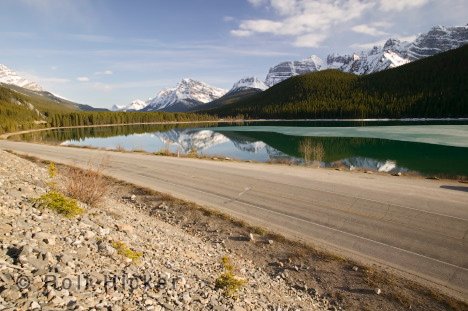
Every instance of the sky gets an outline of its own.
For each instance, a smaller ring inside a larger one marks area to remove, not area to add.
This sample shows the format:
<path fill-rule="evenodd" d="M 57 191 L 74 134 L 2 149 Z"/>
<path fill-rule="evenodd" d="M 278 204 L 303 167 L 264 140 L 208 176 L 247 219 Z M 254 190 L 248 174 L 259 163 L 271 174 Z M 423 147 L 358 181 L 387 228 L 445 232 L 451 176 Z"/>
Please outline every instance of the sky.
<path fill-rule="evenodd" d="M 206 0 L 0 0 L 0 62 L 24 76 L 37 82 L 50 92 L 79 103 L 108 108 L 115 104 L 124 105 L 137 98 L 145 100 L 156 95 L 161 89 L 174 86 L 183 78 L 193 78 L 217 87 L 229 89 L 239 79 L 248 76 L 255 76 L 263 80 L 271 67 L 283 61 L 304 59 L 314 54 L 324 59 L 330 53 L 350 53 L 383 44 L 389 37 L 412 41 L 417 34 L 427 32 L 434 25 L 454 26 L 467 24 L 465 0 Z"/>

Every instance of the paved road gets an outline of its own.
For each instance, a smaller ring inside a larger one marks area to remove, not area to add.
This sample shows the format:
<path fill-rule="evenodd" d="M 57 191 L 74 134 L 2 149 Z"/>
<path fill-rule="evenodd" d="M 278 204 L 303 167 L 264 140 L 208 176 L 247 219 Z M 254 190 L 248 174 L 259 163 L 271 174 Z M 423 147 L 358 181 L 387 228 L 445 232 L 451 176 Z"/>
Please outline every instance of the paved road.
<path fill-rule="evenodd" d="M 442 289 L 465 299 L 468 295 L 468 185 L 454 182 L 354 173 L 276 165 L 244 163 L 162 157 L 133 153 L 121 153 L 4 141 L 0 141 L 0 148 L 29 154 L 44 159 L 68 164 L 83 165 L 87 162 L 100 160 L 105 156 L 109 156 L 107 173 L 111 176 L 218 209 L 258 225 L 264 226 L 288 236 L 297 238 L 330 249 L 337 250 L 351 257 L 370 260 L 386 265 L 435 283 Z"/>

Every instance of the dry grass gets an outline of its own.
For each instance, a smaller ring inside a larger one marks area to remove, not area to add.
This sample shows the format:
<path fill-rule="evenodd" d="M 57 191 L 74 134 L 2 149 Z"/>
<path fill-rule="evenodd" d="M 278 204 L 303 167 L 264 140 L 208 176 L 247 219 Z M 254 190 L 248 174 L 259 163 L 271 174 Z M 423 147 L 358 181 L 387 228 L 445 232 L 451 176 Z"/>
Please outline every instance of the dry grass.
<path fill-rule="evenodd" d="M 103 173 L 105 167 L 106 159 L 102 159 L 98 164 L 94 165 L 92 163 L 88 163 L 87 168 L 82 169 L 75 167 L 68 167 L 64 170 L 63 175 L 64 179 L 63 183 L 64 191 L 67 195 L 76 199 L 93 207 L 97 207 L 101 203 L 108 192 L 110 185 Z"/>
<path fill-rule="evenodd" d="M 316 162 L 320 162 L 323 160 L 325 153 L 323 146 L 319 143 L 315 145 L 310 138 L 306 138 L 300 142 L 299 149 L 300 154 L 302 155 L 306 165 L 310 165 L 312 163 Z"/>

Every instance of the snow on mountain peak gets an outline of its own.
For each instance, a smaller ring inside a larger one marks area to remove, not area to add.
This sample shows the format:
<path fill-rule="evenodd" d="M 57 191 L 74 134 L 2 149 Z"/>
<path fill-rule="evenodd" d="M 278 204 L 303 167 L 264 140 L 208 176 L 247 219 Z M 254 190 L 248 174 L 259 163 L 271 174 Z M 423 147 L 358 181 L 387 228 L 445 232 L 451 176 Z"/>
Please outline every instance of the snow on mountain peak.
<path fill-rule="evenodd" d="M 0 64 L 0 81 L 1 83 L 10 84 L 25 88 L 34 91 L 43 91 L 42 87 L 38 84 L 25 78 L 20 76 L 14 71 L 7 67 L 7 66 Z"/>
<path fill-rule="evenodd" d="M 160 91 L 157 96 L 147 101 L 147 106 L 143 109 L 146 111 L 186 111 L 192 108 L 212 101 L 219 98 L 228 92 L 226 90 L 210 86 L 205 83 L 188 78 L 184 78 L 179 82 L 175 88 L 167 88 Z"/>
<path fill-rule="evenodd" d="M 112 111 L 136 111 L 144 109 L 147 105 L 147 103 L 146 102 L 139 99 L 134 99 L 130 104 L 126 105 L 115 105 L 112 107 Z"/>
<path fill-rule="evenodd" d="M 412 42 L 401 41 L 393 38 L 388 39 L 383 46 L 376 46 L 369 50 L 358 53 L 341 55 L 335 54 L 329 54 L 326 63 L 321 69 L 335 69 L 356 74 L 368 74 L 395 67 L 442 52 L 457 48 L 468 43 L 468 26 L 459 26 L 453 27 L 435 26 L 428 32 L 420 35 Z M 285 69 L 281 73 L 282 78 L 297 75 L 293 68 L 287 68 L 282 63 L 273 68 L 281 66 Z M 316 68 L 304 66 L 304 73 L 316 71 Z M 271 81 L 271 76 L 272 69 L 266 79 Z M 277 79 L 278 83 L 283 80 Z"/>
<path fill-rule="evenodd" d="M 265 84 L 270 87 L 289 78 L 293 76 L 305 74 L 305 73 L 317 71 L 321 69 L 323 61 L 318 57 L 314 55 L 308 58 L 301 61 L 289 61 L 281 63 L 271 68 L 265 80 Z"/>
<path fill-rule="evenodd" d="M 233 92 L 248 89 L 254 89 L 265 90 L 269 87 L 263 82 L 255 77 L 245 77 L 236 82 L 231 89 L 230 92 Z"/>

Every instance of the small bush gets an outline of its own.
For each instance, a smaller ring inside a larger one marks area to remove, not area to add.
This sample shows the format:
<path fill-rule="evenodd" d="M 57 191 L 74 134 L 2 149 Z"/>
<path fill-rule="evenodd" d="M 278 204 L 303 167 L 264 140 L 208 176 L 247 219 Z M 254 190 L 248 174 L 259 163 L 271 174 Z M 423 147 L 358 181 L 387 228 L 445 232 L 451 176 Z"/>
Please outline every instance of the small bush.
<path fill-rule="evenodd" d="M 64 173 L 64 182 L 63 184 L 65 193 L 70 196 L 93 207 L 95 207 L 99 205 L 109 191 L 109 184 L 102 172 L 104 165 L 102 161 L 95 166 L 88 164 L 88 168 L 84 169 L 73 167 L 68 168 Z"/>
<path fill-rule="evenodd" d="M 55 190 L 47 193 L 36 199 L 35 200 L 41 207 L 49 209 L 63 215 L 68 218 L 72 218 L 79 215 L 83 214 L 84 210 L 78 206 L 76 200 L 70 198 L 65 196 L 61 193 Z"/>
<path fill-rule="evenodd" d="M 120 241 L 114 241 L 116 242 L 112 242 L 112 247 L 114 247 L 117 251 L 117 253 L 123 256 L 132 260 L 132 261 L 136 261 L 140 259 L 143 254 L 140 252 L 135 251 L 129 248 L 124 242 Z"/>
<path fill-rule="evenodd" d="M 229 297 L 233 297 L 238 292 L 240 288 L 246 284 L 246 281 L 234 275 L 234 267 L 232 264 L 230 259 L 226 256 L 225 256 L 220 260 L 224 268 L 225 272 L 218 277 L 215 282 L 215 287 L 219 289 L 223 289 L 225 295 Z"/>

